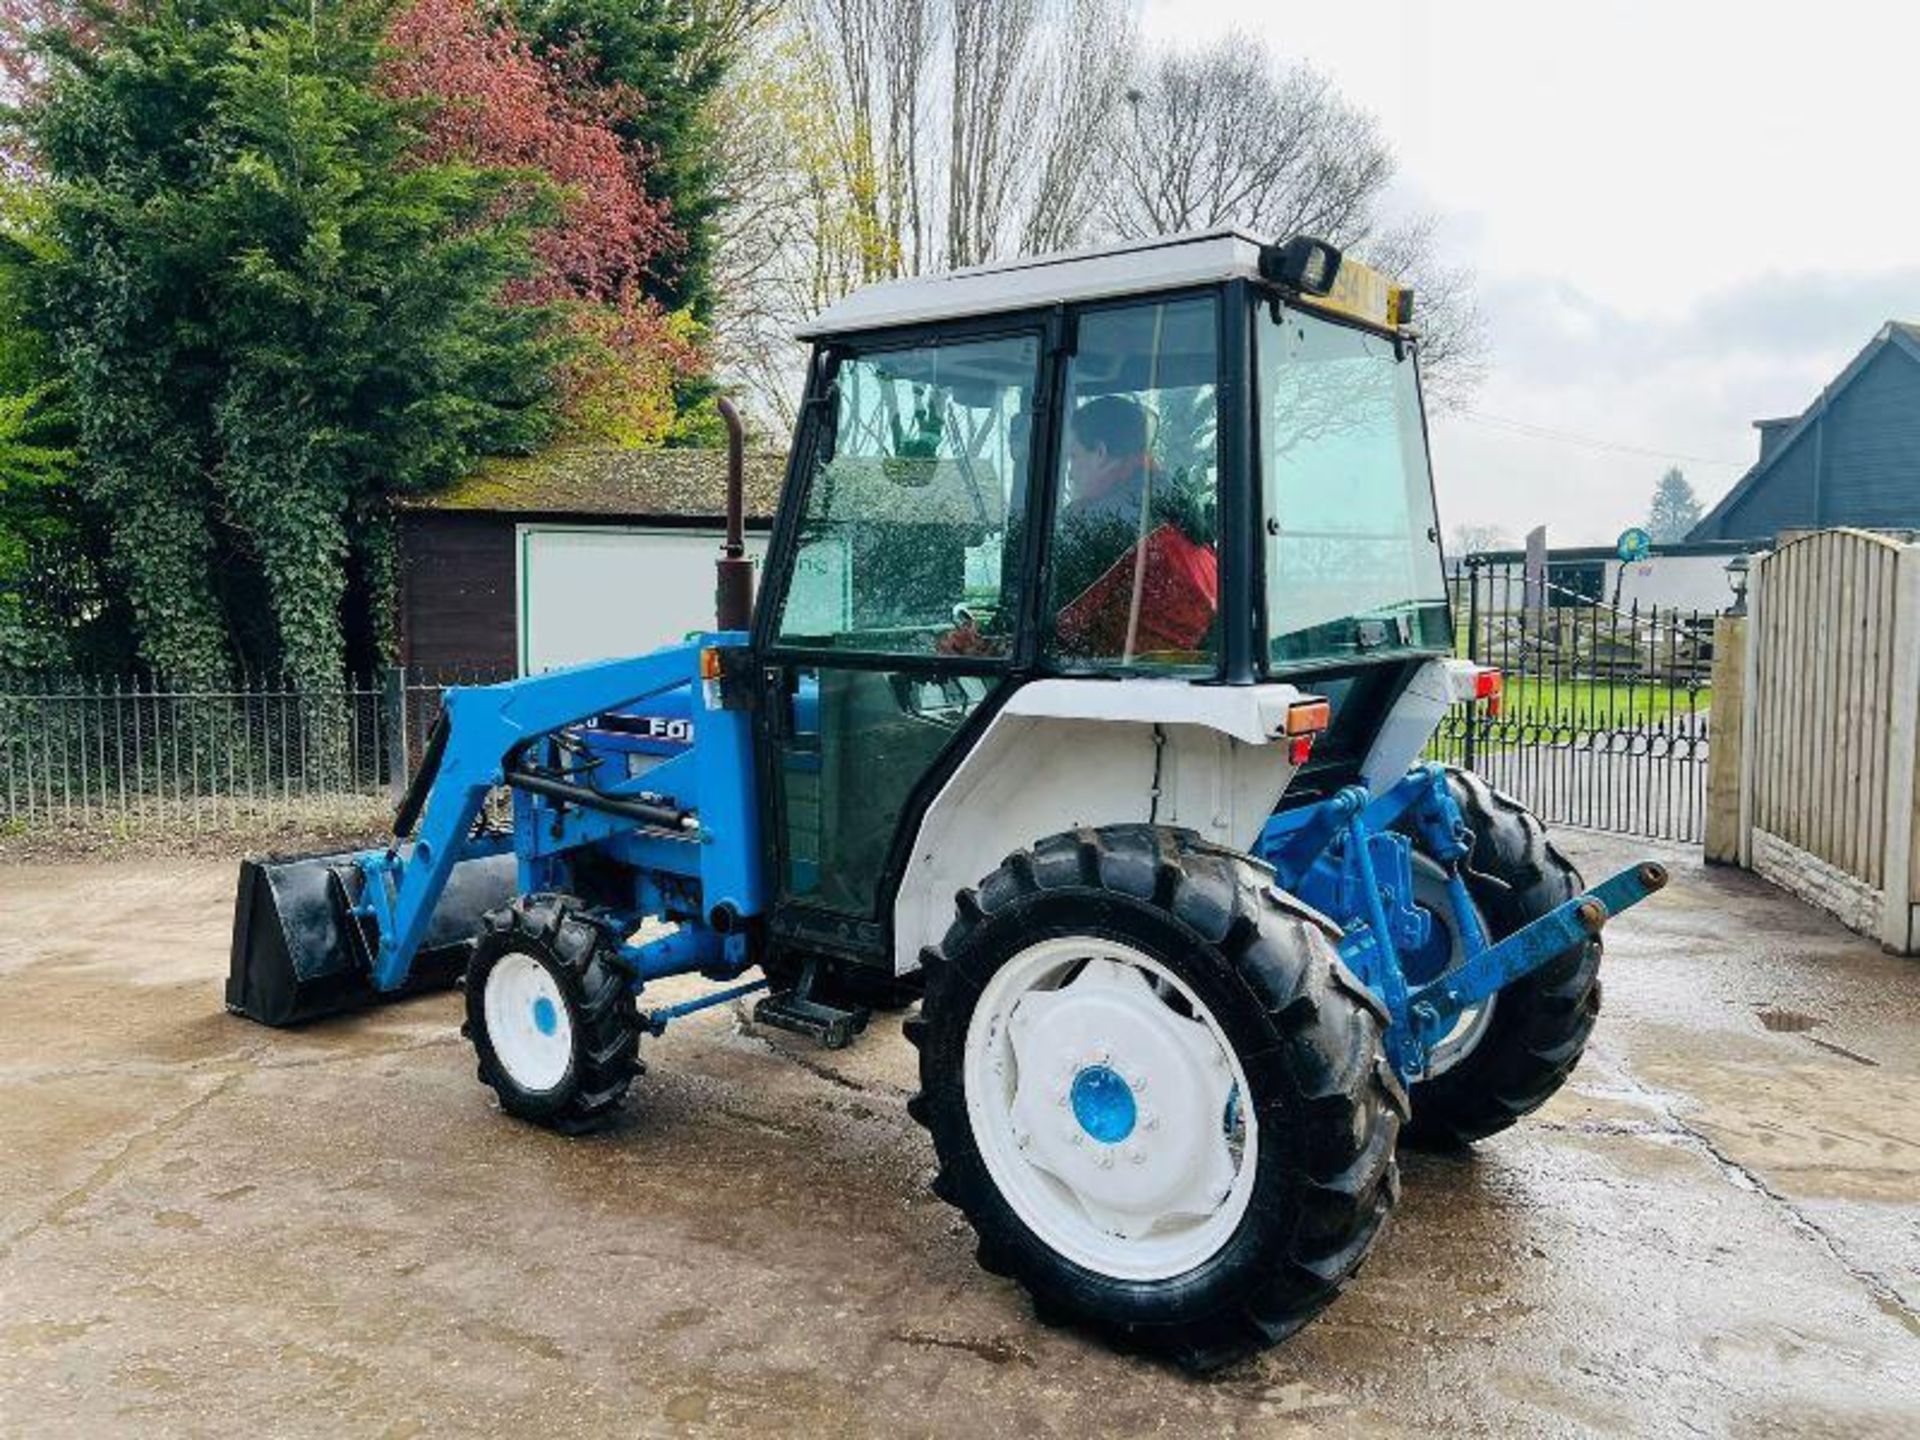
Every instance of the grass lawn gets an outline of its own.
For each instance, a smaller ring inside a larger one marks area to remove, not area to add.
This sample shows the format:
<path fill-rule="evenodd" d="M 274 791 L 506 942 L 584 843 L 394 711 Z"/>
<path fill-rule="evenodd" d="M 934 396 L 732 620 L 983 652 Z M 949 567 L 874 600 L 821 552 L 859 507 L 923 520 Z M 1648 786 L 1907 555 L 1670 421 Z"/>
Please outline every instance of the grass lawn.
<path fill-rule="evenodd" d="M 1602 720 L 1617 726 L 1703 715 L 1710 709 L 1711 691 L 1706 685 L 1691 693 L 1686 687 L 1649 683 L 1634 683 L 1507 676 L 1503 684 L 1502 720 L 1570 717 L 1576 720 Z"/>

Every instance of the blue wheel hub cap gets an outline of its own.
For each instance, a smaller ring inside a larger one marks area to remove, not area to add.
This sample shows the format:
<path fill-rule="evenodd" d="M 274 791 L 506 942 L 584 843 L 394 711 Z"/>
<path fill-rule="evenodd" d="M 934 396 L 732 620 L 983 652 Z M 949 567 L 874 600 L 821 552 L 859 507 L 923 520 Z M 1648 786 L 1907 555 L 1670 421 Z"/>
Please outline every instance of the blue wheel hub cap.
<path fill-rule="evenodd" d="M 532 1016 L 535 1027 L 542 1035 L 551 1036 L 556 1032 L 558 1023 L 558 1012 L 552 1000 L 545 996 L 539 996 L 532 1003 Z"/>
<path fill-rule="evenodd" d="M 1137 1106 L 1131 1087 L 1115 1070 L 1104 1064 L 1096 1064 L 1080 1070 L 1073 1080 L 1070 1091 L 1070 1103 L 1075 1118 L 1086 1133 L 1101 1143 L 1115 1144 L 1125 1139 L 1136 1128 Z"/>

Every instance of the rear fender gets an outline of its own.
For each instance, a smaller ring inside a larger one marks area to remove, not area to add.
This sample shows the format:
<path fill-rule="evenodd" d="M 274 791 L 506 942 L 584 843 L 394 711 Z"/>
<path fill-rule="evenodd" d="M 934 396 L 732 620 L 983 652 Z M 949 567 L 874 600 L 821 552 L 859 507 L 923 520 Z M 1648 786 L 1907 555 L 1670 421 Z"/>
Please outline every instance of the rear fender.
<path fill-rule="evenodd" d="M 1364 784 L 1377 795 L 1400 780 L 1414 766 L 1451 706 L 1473 699 L 1475 676 L 1481 667 L 1468 660 L 1436 658 L 1419 667 L 1393 704 L 1372 743 L 1361 769 Z"/>
<path fill-rule="evenodd" d="M 1293 685 L 1209 686 L 1171 680 L 1048 679 L 1015 690 L 921 816 L 894 904 L 894 971 L 903 975 L 918 969 L 921 948 L 938 944 L 954 917 L 954 895 L 996 869 L 1009 853 L 1046 836 L 1083 827 L 1132 822 L 1191 828 L 1213 843 L 1248 851 L 1295 773 L 1284 734 L 1287 709 L 1304 694 Z"/>

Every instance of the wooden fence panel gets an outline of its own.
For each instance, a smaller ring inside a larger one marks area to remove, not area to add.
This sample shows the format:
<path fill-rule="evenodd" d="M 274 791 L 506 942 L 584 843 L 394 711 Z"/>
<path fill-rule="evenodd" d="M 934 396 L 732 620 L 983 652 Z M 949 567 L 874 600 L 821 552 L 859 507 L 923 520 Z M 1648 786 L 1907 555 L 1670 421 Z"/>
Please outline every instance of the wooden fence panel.
<path fill-rule="evenodd" d="M 1914 898 L 1920 897 L 1920 804 L 1915 785 L 1920 753 L 1920 548 L 1859 530 L 1828 530 L 1796 538 L 1756 562 L 1749 629 L 1739 783 L 1739 855 L 1745 863 L 1902 950 L 1916 947 Z"/>

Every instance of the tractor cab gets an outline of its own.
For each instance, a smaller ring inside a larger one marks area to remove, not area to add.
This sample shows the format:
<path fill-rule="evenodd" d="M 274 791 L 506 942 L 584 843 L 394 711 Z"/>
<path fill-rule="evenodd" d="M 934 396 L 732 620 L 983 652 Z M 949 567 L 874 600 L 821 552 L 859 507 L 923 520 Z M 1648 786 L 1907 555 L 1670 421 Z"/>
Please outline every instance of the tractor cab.
<path fill-rule="evenodd" d="M 1235 232 L 1220 232 L 870 287 L 816 320 L 807 391 L 753 634 L 766 689 L 772 925 L 777 944 L 880 959 L 919 813 L 1011 695 L 1040 679 L 1309 688 L 1331 708 L 1293 797 L 1330 793 L 1354 779 L 1409 676 L 1451 644 L 1408 294 L 1319 244 L 1277 248 Z"/>

